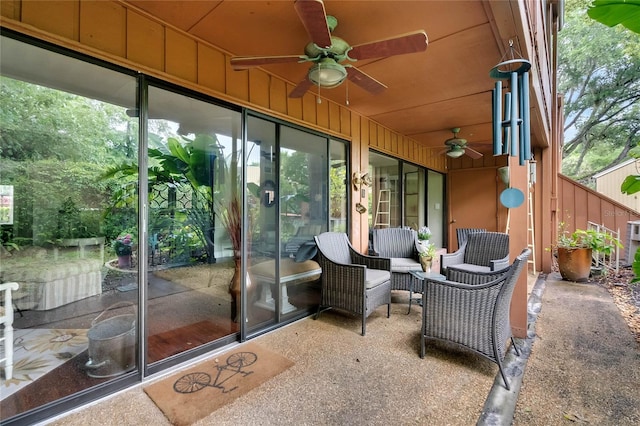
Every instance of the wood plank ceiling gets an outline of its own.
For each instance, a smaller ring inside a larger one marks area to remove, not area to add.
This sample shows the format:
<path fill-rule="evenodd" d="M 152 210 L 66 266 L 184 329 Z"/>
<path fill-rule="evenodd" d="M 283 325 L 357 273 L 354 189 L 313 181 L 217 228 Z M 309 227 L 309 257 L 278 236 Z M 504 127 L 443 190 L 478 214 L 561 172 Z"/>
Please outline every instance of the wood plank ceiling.
<path fill-rule="evenodd" d="M 491 92 L 494 82 L 488 75 L 490 69 L 500 61 L 509 40 L 498 40 L 496 34 L 505 32 L 504 27 L 496 30 L 491 7 L 487 2 L 478 0 L 466 1 L 362 1 L 324 0 L 326 13 L 338 18 L 338 25 L 333 34 L 354 45 L 382 39 L 420 29 L 428 33 L 429 45 L 424 52 L 356 62 L 355 66 L 389 87 L 382 94 L 373 95 L 348 82 L 348 101 L 351 108 L 391 129 L 411 137 L 427 146 L 444 146 L 444 140 L 451 137 L 451 128 L 461 127 L 460 137 L 466 138 L 474 149 L 491 154 Z M 151 0 L 126 0 L 132 4 L 166 22 L 214 45 L 235 56 L 302 55 L 309 38 L 294 9 L 293 0 L 252 1 L 238 0 L 159 1 Z M 295 85 L 305 78 L 310 63 L 264 65 L 265 70 L 286 80 Z M 347 83 L 336 88 L 322 90 L 322 95 L 344 105 L 347 98 Z"/>

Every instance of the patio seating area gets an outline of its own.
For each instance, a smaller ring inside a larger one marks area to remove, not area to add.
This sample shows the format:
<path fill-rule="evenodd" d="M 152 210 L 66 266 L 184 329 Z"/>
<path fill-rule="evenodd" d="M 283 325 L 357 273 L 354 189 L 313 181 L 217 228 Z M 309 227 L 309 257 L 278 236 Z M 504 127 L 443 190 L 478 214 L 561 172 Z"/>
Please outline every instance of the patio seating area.
<path fill-rule="evenodd" d="M 452 349 L 449 345 L 438 343 L 430 344 L 425 359 L 419 357 L 421 308 L 406 314 L 407 292 L 393 292 L 391 320 L 387 319 L 383 307 L 377 309 L 368 319 L 370 331 L 365 338 L 360 337 L 360 320 L 332 310 L 324 314 L 321 322 L 308 318 L 259 337 L 254 342 L 291 359 L 296 364 L 285 372 L 201 420 L 198 424 L 236 425 L 241 424 L 287 425 L 300 424 L 443 424 L 458 425 L 481 424 L 561 424 L 567 422 L 565 415 L 576 415 L 592 424 L 633 425 L 640 419 L 640 406 L 619 401 L 635 401 L 640 371 L 640 361 L 637 357 L 637 345 L 607 291 L 596 284 L 579 284 L 561 281 L 558 274 L 543 276 L 528 274 L 530 334 L 526 340 L 516 339 L 524 355 L 516 359 L 508 353 L 505 368 L 513 388 L 506 392 L 496 364 L 470 351 Z M 160 375 L 136 387 L 52 421 L 53 425 L 67 426 L 84 425 L 96 418 L 102 418 L 105 425 L 128 424 L 170 425 L 168 421 L 142 389 Z M 576 323 L 591 334 L 598 339 L 575 335 Z M 216 359 L 217 352 L 197 361 Z M 585 371 L 597 371 L 603 374 L 584 374 Z M 589 347 L 584 347 L 584 338 L 589 339 Z M 563 345 L 567 348 L 558 352 L 557 345 Z M 584 355 L 576 360 L 576 350 Z"/>

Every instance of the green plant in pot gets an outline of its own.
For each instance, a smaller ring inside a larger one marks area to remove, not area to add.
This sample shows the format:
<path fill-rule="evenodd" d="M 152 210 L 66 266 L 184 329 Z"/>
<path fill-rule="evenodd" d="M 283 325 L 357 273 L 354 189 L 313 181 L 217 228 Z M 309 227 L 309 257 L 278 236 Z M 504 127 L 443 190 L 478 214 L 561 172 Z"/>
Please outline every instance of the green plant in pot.
<path fill-rule="evenodd" d="M 422 246 L 422 250 L 418 252 L 419 256 L 419 260 L 423 271 L 426 272 L 430 272 L 433 259 L 436 253 L 436 248 L 434 244 L 429 243 Z"/>
<path fill-rule="evenodd" d="M 558 268 L 563 279 L 578 282 L 588 280 L 591 272 L 592 257 L 593 251 L 606 255 L 611 255 L 616 247 L 623 247 L 618 239 L 607 233 L 593 229 L 577 229 L 571 233 L 564 229 L 565 224 L 561 222 L 557 243 L 554 247 L 557 251 Z"/>

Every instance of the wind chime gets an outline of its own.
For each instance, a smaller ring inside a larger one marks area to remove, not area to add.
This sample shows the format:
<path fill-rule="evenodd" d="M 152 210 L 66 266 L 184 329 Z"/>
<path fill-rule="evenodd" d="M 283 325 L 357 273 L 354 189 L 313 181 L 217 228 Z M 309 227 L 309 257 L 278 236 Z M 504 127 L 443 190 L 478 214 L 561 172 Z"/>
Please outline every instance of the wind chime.
<path fill-rule="evenodd" d="M 503 155 L 518 156 L 520 165 L 524 165 L 525 161 L 531 159 L 529 97 L 529 71 L 532 63 L 522 57 L 516 58 L 514 53 L 518 53 L 513 46 L 513 41 L 509 40 L 509 51 L 511 58 L 500 62 L 489 72 L 490 77 L 496 80 L 495 87 L 492 91 L 493 143 L 493 156 Z M 504 93 L 504 106 L 503 108 L 502 80 L 508 80 L 508 87 L 509 91 Z"/>

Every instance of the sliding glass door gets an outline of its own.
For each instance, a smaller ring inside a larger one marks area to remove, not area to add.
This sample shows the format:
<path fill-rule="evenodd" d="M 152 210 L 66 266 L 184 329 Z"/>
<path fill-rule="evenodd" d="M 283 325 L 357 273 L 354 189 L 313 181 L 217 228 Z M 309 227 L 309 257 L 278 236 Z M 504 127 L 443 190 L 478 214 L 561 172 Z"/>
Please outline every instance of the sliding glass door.
<path fill-rule="evenodd" d="M 3 35 L 0 62 L 0 197 L 0 281 L 20 284 L 11 301 L 15 319 L 12 345 L 13 365 L 11 377 L 6 369 L 0 388 L 0 421 L 24 415 L 40 419 L 138 382 L 146 377 L 226 344 L 249 338 L 314 312 L 319 302 L 319 266 L 314 260 L 313 236 L 328 230 L 348 232 L 347 144 L 267 117 L 261 117 L 199 94 L 138 73 L 54 51 Z"/>

